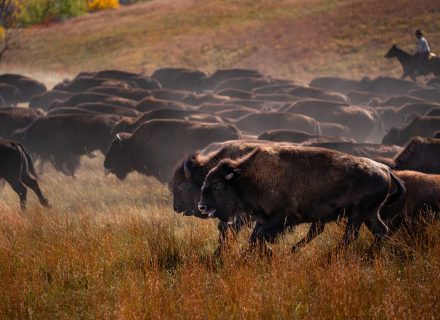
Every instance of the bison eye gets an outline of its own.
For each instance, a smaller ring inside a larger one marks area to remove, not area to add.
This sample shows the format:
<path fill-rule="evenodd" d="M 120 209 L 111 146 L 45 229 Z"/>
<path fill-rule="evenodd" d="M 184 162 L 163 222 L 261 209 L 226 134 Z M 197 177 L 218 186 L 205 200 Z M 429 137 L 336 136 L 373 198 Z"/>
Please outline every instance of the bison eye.
<path fill-rule="evenodd" d="M 221 182 L 215 184 L 211 187 L 215 190 L 220 190 L 224 189 L 224 187 L 223 183 L 219 183 Z"/>

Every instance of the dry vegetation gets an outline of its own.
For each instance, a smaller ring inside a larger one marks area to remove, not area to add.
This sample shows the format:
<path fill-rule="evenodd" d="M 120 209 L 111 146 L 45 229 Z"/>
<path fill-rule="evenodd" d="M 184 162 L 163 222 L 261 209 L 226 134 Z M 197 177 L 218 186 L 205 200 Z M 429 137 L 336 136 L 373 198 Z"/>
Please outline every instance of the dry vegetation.
<path fill-rule="evenodd" d="M 440 224 L 431 224 L 424 239 L 414 246 L 408 246 L 408 239 L 402 234 L 373 259 L 368 257 L 367 250 L 372 238 L 364 229 L 360 240 L 340 256 L 329 258 L 333 247 L 342 236 L 342 228 L 335 225 L 330 226 L 323 235 L 299 253 L 291 254 L 288 249 L 306 230 L 302 227 L 282 239 L 275 246 L 272 260 L 244 254 L 248 230 L 231 244 L 228 254 L 222 261 L 214 260 L 211 255 L 216 245 L 216 227 L 214 221 L 203 221 L 174 214 L 171 209 L 170 198 L 167 188 L 152 179 L 132 174 L 124 184 L 111 177 L 103 177 L 99 161 L 86 160 L 86 164 L 76 179 L 66 178 L 51 170 L 42 177 L 42 184 L 53 205 L 52 209 L 45 211 L 39 207 L 32 195 L 26 214 L 20 214 L 16 195 L 7 186 L 1 196 L 0 223 L 0 318 L 61 319 L 65 318 L 92 319 L 132 318 L 161 319 L 179 318 L 186 319 L 262 319 L 303 318 L 318 319 L 351 318 L 434 319 L 440 313 L 440 291 L 438 285 L 440 270 Z"/>
<path fill-rule="evenodd" d="M 197 0 L 156 0 L 148 3 L 138 4 L 118 10 L 97 13 L 69 20 L 60 24 L 26 30 L 22 35 L 21 48 L 10 53 L 3 68 L 17 68 L 28 71 L 62 72 L 67 73 L 125 66 L 128 70 L 149 72 L 161 66 L 184 66 L 195 67 L 210 71 L 224 67 L 245 67 L 256 68 L 275 76 L 307 80 L 316 75 L 342 75 L 356 77 L 381 74 L 399 75 L 400 71 L 399 63 L 385 60 L 383 55 L 393 42 L 398 42 L 408 49 L 414 49 L 414 30 L 419 27 L 425 30 L 434 52 L 439 51 L 440 35 L 440 7 L 437 0 L 405 0 L 393 1 L 371 0 L 241 0 L 203 1 L 203 5 Z"/>

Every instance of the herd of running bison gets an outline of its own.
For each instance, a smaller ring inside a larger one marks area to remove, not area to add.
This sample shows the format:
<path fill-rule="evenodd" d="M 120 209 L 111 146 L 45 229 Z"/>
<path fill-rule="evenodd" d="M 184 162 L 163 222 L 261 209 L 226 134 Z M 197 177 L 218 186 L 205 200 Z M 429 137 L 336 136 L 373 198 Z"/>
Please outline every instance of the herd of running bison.
<path fill-rule="evenodd" d="M 43 206 L 51 206 L 39 186 L 37 175 L 44 174 L 45 163 L 50 163 L 61 174 L 74 177 L 82 156 L 100 159 L 99 152 L 104 155 L 103 174 L 114 174 L 122 181 L 133 170 L 168 184 L 173 196 L 174 212 L 203 219 L 219 218 L 220 251 L 229 231 L 238 232 L 244 225 L 253 225 L 250 243 L 264 249 L 280 234 L 298 224 L 311 223 L 309 233 L 293 247 L 295 251 L 323 232 L 326 222 L 347 220 L 345 234 L 339 246 L 344 247 L 357 237 L 362 223 L 375 235 L 374 248 L 400 228 L 413 226 L 425 215 L 439 210 L 440 190 L 440 109 L 440 78 L 433 78 L 423 84 L 389 77 L 355 80 L 337 77 L 319 77 L 307 84 L 285 79 L 277 79 L 249 69 L 222 69 L 210 74 L 198 70 L 178 68 L 161 68 L 149 76 L 116 70 L 82 73 L 49 89 L 40 81 L 16 74 L 0 75 L 0 137 L 0 176 L 19 196 L 22 209 L 26 206 L 27 188 L 33 189 Z"/>

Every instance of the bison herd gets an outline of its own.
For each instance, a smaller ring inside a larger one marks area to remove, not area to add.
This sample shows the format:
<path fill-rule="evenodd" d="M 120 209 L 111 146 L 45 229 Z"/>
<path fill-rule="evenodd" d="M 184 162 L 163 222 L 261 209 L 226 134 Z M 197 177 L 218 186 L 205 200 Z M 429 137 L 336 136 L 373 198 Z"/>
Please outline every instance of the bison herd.
<path fill-rule="evenodd" d="M 292 248 L 297 250 L 322 232 L 326 223 L 344 218 L 347 223 L 341 246 L 346 245 L 356 238 L 362 223 L 374 234 L 377 244 L 404 225 L 421 218 L 428 210 L 439 211 L 440 189 L 440 95 L 440 81 L 436 77 L 423 84 L 387 77 L 367 78 L 356 80 L 334 77 L 316 78 L 307 85 L 299 82 L 271 77 L 251 69 L 222 69 L 210 74 L 198 70 L 181 68 L 161 68 L 149 76 L 117 70 L 106 70 L 92 73 L 84 72 L 49 89 L 44 84 L 28 77 L 15 74 L 0 74 L 0 177 L 9 183 L 20 198 L 21 207 L 25 209 L 27 186 L 35 192 L 43 206 L 50 206 L 39 187 L 32 157 L 41 172 L 47 162 L 62 174 L 74 177 L 83 156 L 94 158 L 99 151 L 105 156 L 103 167 L 106 174 L 115 174 L 121 181 L 134 171 L 156 178 L 163 183 L 168 183 L 173 195 L 173 208 L 175 212 L 204 219 L 219 218 L 220 250 L 229 231 L 238 232 L 243 226 L 254 224 L 251 240 L 253 245 L 274 241 L 279 234 L 298 224 L 311 223 L 309 233 Z"/>

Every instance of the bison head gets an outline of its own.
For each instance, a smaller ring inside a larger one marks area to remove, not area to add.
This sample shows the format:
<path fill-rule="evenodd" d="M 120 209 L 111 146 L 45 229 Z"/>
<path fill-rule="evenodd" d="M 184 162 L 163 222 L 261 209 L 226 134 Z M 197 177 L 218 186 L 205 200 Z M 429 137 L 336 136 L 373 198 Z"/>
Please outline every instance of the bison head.
<path fill-rule="evenodd" d="M 195 155 L 186 158 L 179 163 L 175 170 L 173 178 L 170 183 L 170 188 L 173 194 L 173 208 L 176 213 L 182 213 L 189 216 L 192 215 L 202 218 L 207 218 L 207 214 L 202 214 L 198 209 L 198 205 L 200 198 L 200 190 L 203 184 L 204 174 L 202 169 L 196 159 L 197 155 Z"/>
<path fill-rule="evenodd" d="M 127 132 L 132 131 L 131 129 L 132 121 L 128 118 L 123 117 L 119 122 L 118 122 L 114 125 L 112 130 L 112 134 L 116 134 L 115 135 L 122 132 Z"/>
<path fill-rule="evenodd" d="M 130 168 L 132 168 L 130 160 L 129 151 L 131 134 L 127 133 L 121 133 L 117 134 L 105 156 L 104 166 L 107 173 L 113 173 L 121 180 L 125 179 L 129 172 L 133 170 Z"/>
<path fill-rule="evenodd" d="M 211 217 L 216 217 L 225 222 L 232 222 L 236 213 L 240 212 L 241 205 L 237 192 L 236 184 L 238 179 L 240 179 L 240 171 L 237 167 L 236 163 L 230 160 L 224 160 L 219 163 L 219 165 L 210 171 L 205 180 L 201 190 L 201 198 L 198 207 L 201 212 Z"/>

